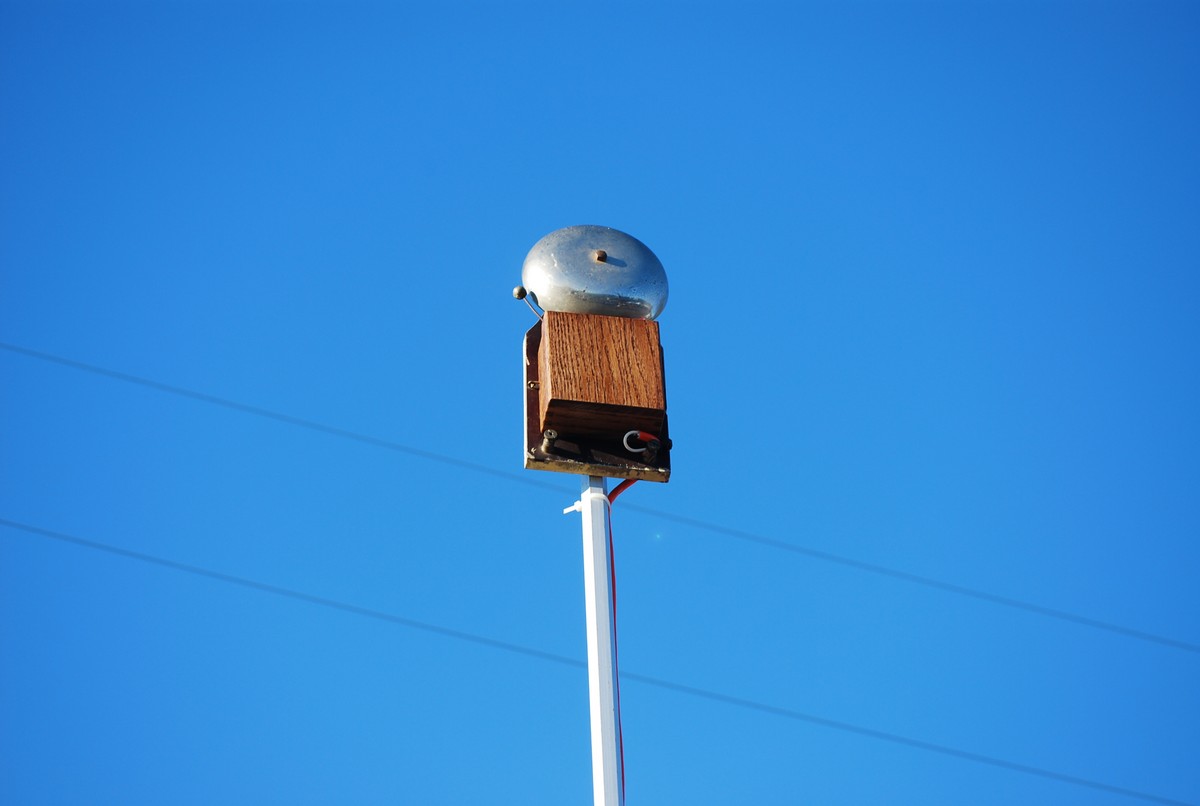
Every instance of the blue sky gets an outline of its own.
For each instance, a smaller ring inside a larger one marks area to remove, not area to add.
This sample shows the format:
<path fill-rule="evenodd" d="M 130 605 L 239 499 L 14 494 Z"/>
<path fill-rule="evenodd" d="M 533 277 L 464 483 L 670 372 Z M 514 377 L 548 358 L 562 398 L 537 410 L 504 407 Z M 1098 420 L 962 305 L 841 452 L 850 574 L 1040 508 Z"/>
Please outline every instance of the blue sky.
<path fill-rule="evenodd" d="M 7 803 L 569 804 L 590 801 L 582 573 L 575 477 L 521 470 L 520 340 L 534 318 L 509 296 L 528 248 L 549 231 L 581 222 L 614 226 L 644 240 L 665 263 L 672 292 L 661 322 L 674 446 L 672 483 L 636 485 L 614 508 L 629 804 L 948 804 L 1200 802 L 1200 417 L 1197 224 L 1200 220 L 1200 11 L 1188 3 L 509 4 L 4 3 L 0 10 L 0 801 Z"/>

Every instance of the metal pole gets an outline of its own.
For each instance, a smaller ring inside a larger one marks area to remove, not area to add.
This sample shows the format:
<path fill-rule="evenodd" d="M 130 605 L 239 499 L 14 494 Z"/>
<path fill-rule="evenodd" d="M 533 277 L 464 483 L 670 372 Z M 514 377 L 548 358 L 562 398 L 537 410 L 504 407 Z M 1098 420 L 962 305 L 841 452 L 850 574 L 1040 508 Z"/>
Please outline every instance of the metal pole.
<path fill-rule="evenodd" d="M 615 626 L 609 519 L 610 514 L 604 477 L 587 476 L 583 480 L 579 507 L 583 517 L 583 543 L 593 782 L 595 806 L 624 806 L 623 780 L 624 774 L 619 730 L 620 720 L 616 657 Z"/>

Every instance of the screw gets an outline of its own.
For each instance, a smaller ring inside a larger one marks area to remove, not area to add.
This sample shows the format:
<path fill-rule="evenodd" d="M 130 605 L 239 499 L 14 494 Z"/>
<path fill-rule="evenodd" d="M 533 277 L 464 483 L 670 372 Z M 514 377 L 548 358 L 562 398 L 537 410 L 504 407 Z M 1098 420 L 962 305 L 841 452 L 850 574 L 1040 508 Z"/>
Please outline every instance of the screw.
<path fill-rule="evenodd" d="M 597 250 L 595 254 L 595 259 L 599 262 L 606 262 L 608 257 L 605 250 Z"/>
<path fill-rule="evenodd" d="M 649 464 L 656 461 L 658 452 L 661 447 L 661 443 L 657 440 L 651 440 L 646 443 L 646 450 L 642 455 L 643 461 Z"/>

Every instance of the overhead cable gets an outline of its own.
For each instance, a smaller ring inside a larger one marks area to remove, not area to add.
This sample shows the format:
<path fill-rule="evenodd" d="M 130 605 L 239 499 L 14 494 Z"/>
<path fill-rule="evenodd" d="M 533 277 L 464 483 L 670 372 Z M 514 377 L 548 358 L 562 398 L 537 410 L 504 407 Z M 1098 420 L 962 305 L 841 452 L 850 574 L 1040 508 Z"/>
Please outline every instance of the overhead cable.
<path fill-rule="evenodd" d="M 426 632 L 507 652 L 575 668 L 587 668 L 584 661 L 522 645 L 364 607 L 304 592 L 131 550 L 0 517 L 0 526 L 38 536 L 115 555 L 229 584 Z M 1159 796 L 1150 793 L 922 740 L 688 685 L 634 672 L 624 672 L 623 678 L 650 686 L 732 706 L 871 738 L 882 741 L 1067 784 L 1169 806 L 1198 806 L 1186 802 Z"/>
<path fill-rule="evenodd" d="M 714 523 L 638 505 L 627 505 L 627 509 L 731 538 L 894 579 L 1111 633 L 1133 639 L 1200 654 L 1200 644 L 1157 634 L 981 590 L 755 534 Z M 79 370 L 313 431 L 511 481 L 515 483 L 561 492 L 563 488 L 559 485 L 420 448 L 204 393 L 1 341 L 0 349 Z"/>

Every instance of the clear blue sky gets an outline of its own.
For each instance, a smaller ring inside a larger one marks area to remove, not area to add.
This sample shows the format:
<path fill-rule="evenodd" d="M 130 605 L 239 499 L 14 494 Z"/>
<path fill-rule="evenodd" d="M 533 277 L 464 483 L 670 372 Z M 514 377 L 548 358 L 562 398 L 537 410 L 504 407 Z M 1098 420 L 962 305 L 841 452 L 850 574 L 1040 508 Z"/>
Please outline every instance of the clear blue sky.
<path fill-rule="evenodd" d="M 0 802 L 8 804 L 589 804 L 590 791 L 582 579 L 575 477 L 521 470 L 520 341 L 533 316 L 510 296 L 526 252 L 544 233 L 577 223 L 612 225 L 644 240 L 664 261 L 672 287 L 662 326 L 675 456 L 670 485 L 638 484 L 615 507 L 629 804 L 1055 804 L 1200 803 L 1200 46 L 1200 12 L 1194 3 L 454 4 L 5 2 L 0 8 Z"/>

